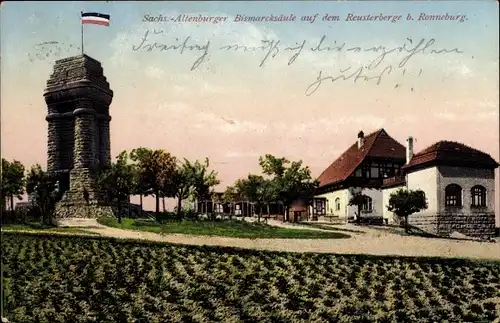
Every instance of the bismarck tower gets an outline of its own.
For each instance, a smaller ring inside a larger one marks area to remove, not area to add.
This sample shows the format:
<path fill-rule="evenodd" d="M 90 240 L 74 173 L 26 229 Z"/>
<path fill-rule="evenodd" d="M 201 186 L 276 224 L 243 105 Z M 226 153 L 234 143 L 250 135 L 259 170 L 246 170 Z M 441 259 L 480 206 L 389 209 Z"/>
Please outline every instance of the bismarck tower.
<path fill-rule="evenodd" d="M 48 81 L 44 96 L 48 109 L 46 120 L 48 124 L 48 150 L 47 171 L 58 175 L 60 183 L 60 189 L 65 192 L 61 200 L 56 207 L 56 218 L 66 218 L 70 217 L 85 218 L 93 218 L 111 214 L 113 208 L 105 203 L 104 193 L 98 189 L 98 173 L 101 168 L 109 165 L 111 161 L 110 150 L 110 120 L 109 107 L 112 101 L 113 93 L 104 75 L 100 62 L 86 55 L 80 55 L 59 60 L 55 62 L 53 72 Z"/>

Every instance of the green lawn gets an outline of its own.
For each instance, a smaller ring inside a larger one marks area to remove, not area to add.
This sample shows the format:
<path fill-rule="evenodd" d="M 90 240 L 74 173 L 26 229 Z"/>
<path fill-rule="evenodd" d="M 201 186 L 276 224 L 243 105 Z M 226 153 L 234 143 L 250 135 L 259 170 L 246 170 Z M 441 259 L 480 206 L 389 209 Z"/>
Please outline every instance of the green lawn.
<path fill-rule="evenodd" d="M 227 220 L 207 221 L 192 221 L 172 222 L 161 224 L 152 220 L 142 219 L 138 220 L 130 219 L 123 219 L 120 225 L 116 219 L 110 218 L 102 218 L 97 221 L 104 225 L 124 229 L 164 233 L 176 233 L 193 235 L 218 236 L 242 238 L 272 238 L 295 239 L 330 239 L 349 238 L 350 236 L 345 233 L 295 229 L 280 228 L 261 223 L 253 223 L 237 220 L 231 221 Z"/>
<path fill-rule="evenodd" d="M 30 223 L 26 224 L 6 224 L 2 225 L 2 231 L 6 232 L 11 231 L 28 231 L 45 232 L 68 233 L 80 233 L 93 235 L 97 235 L 97 233 L 87 231 L 81 228 L 77 227 L 58 227 L 47 225 L 42 225 L 39 223 Z"/>
<path fill-rule="evenodd" d="M 314 228 L 318 228 L 323 230 L 332 231 L 348 232 L 351 233 L 365 234 L 365 232 L 360 230 L 347 229 L 335 227 L 332 226 L 327 224 L 317 223 L 306 223 L 304 222 L 300 224 L 302 225 L 309 226 Z"/>

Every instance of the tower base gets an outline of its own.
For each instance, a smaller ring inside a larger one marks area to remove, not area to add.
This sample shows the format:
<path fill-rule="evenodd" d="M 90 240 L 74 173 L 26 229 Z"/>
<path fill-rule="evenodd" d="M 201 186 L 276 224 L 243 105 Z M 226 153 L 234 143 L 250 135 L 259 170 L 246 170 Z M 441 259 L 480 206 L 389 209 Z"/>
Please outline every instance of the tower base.
<path fill-rule="evenodd" d="M 67 191 L 63 196 L 63 198 L 56 204 L 55 211 L 55 218 L 98 218 L 104 216 L 114 217 L 114 208 L 103 201 L 101 192 L 89 191 L 89 200 L 88 202 L 81 198 L 81 192 Z"/>
<path fill-rule="evenodd" d="M 92 202 L 88 204 L 84 202 L 60 202 L 56 204 L 55 213 L 55 218 L 99 218 L 105 216 L 114 217 L 114 212 L 112 206 L 101 203 L 92 203 Z"/>

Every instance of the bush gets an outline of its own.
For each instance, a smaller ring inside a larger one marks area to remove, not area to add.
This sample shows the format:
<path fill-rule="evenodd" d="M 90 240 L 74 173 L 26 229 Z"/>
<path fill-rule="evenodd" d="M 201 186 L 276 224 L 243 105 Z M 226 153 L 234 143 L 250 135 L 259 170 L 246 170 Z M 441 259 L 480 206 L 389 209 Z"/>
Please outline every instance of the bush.
<path fill-rule="evenodd" d="M 161 213 L 154 214 L 155 218 L 155 220 L 159 223 L 165 223 L 177 221 L 179 221 L 182 219 L 174 212 L 159 212 Z"/>
<path fill-rule="evenodd" d="M 194 220 L 198 220 L 198 213 L 192 210 L 187 210 L 189 211 L 185 211 L 181 212 L 181 214 L 183 219 Z"/>
<path fill-rule="evenodd" d="M 193 211 L 189 210 L 191 211 L 183 211 L 178 214 L 177 212 L 161 212 L 159 213 L 154 215 L 155 219 L 158 223 L 162 223 L 176 222 L 184 220 L 198 220 L 199 218 L 197 213 Z"/>
<path fill-rule="evenodd" d="M 18 217 L 16 216 L 21 212 L 16 212 L 8 210 L 1 212 L 0 213 L 1 224 L 6 224 L 15 223 Z"/>
<path fill-rule="evenodd" d="M 133 221 L 133 225 L 137 227 L 144 226 L 151 226 L 156 224 L 157 223 L 153 220 L 143 219 L 137 219 Z"/>
<path fill-rule="evenodd" d="M 0 212 L 1 215 L 0 220 L 2 224 L 23 224 L 32 222 L 36 221 L 40 221 L 41 216 L 37 209 L 32 207 L 26 207 L 24 208 L 20 208 L 13 211 L 8 211 Z"/>

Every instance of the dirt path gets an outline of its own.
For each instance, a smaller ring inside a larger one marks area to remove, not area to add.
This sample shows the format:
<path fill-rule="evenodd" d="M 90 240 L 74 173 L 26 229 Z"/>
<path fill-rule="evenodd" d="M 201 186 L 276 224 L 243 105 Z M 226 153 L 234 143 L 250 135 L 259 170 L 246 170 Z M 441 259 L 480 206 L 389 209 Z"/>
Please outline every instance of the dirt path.
<path fill-rule="evenodd" d="M 253 239 L 186 235 L 182 234 L 163 234 L 126 230 L 103 226 L 99 224 L 94 220 L 87 220 L 85 230 L 105 236 L 126 239 L 137 239 L 184 244 L 203 245 L 231 246 L 235 247 L 279 251 L 332 253 L 347 254 L 358 254 L 420 256 L 457 257 L 484 259 L 500 259 L 500 243 L 453 240 L 410 236 L 403 236 L 382 230 L 350 225 L 333 226 L 339 230 L 353 230 L 359 232 L 343 232 L 351 235 L 350 239 Z M 280 227 L 302 229 L 314 229 L 301 225 L 289 224 L 270 220 L 268 224 Z M 68 221 L 65 225 L 82 227 L 84 223 Z"/>

